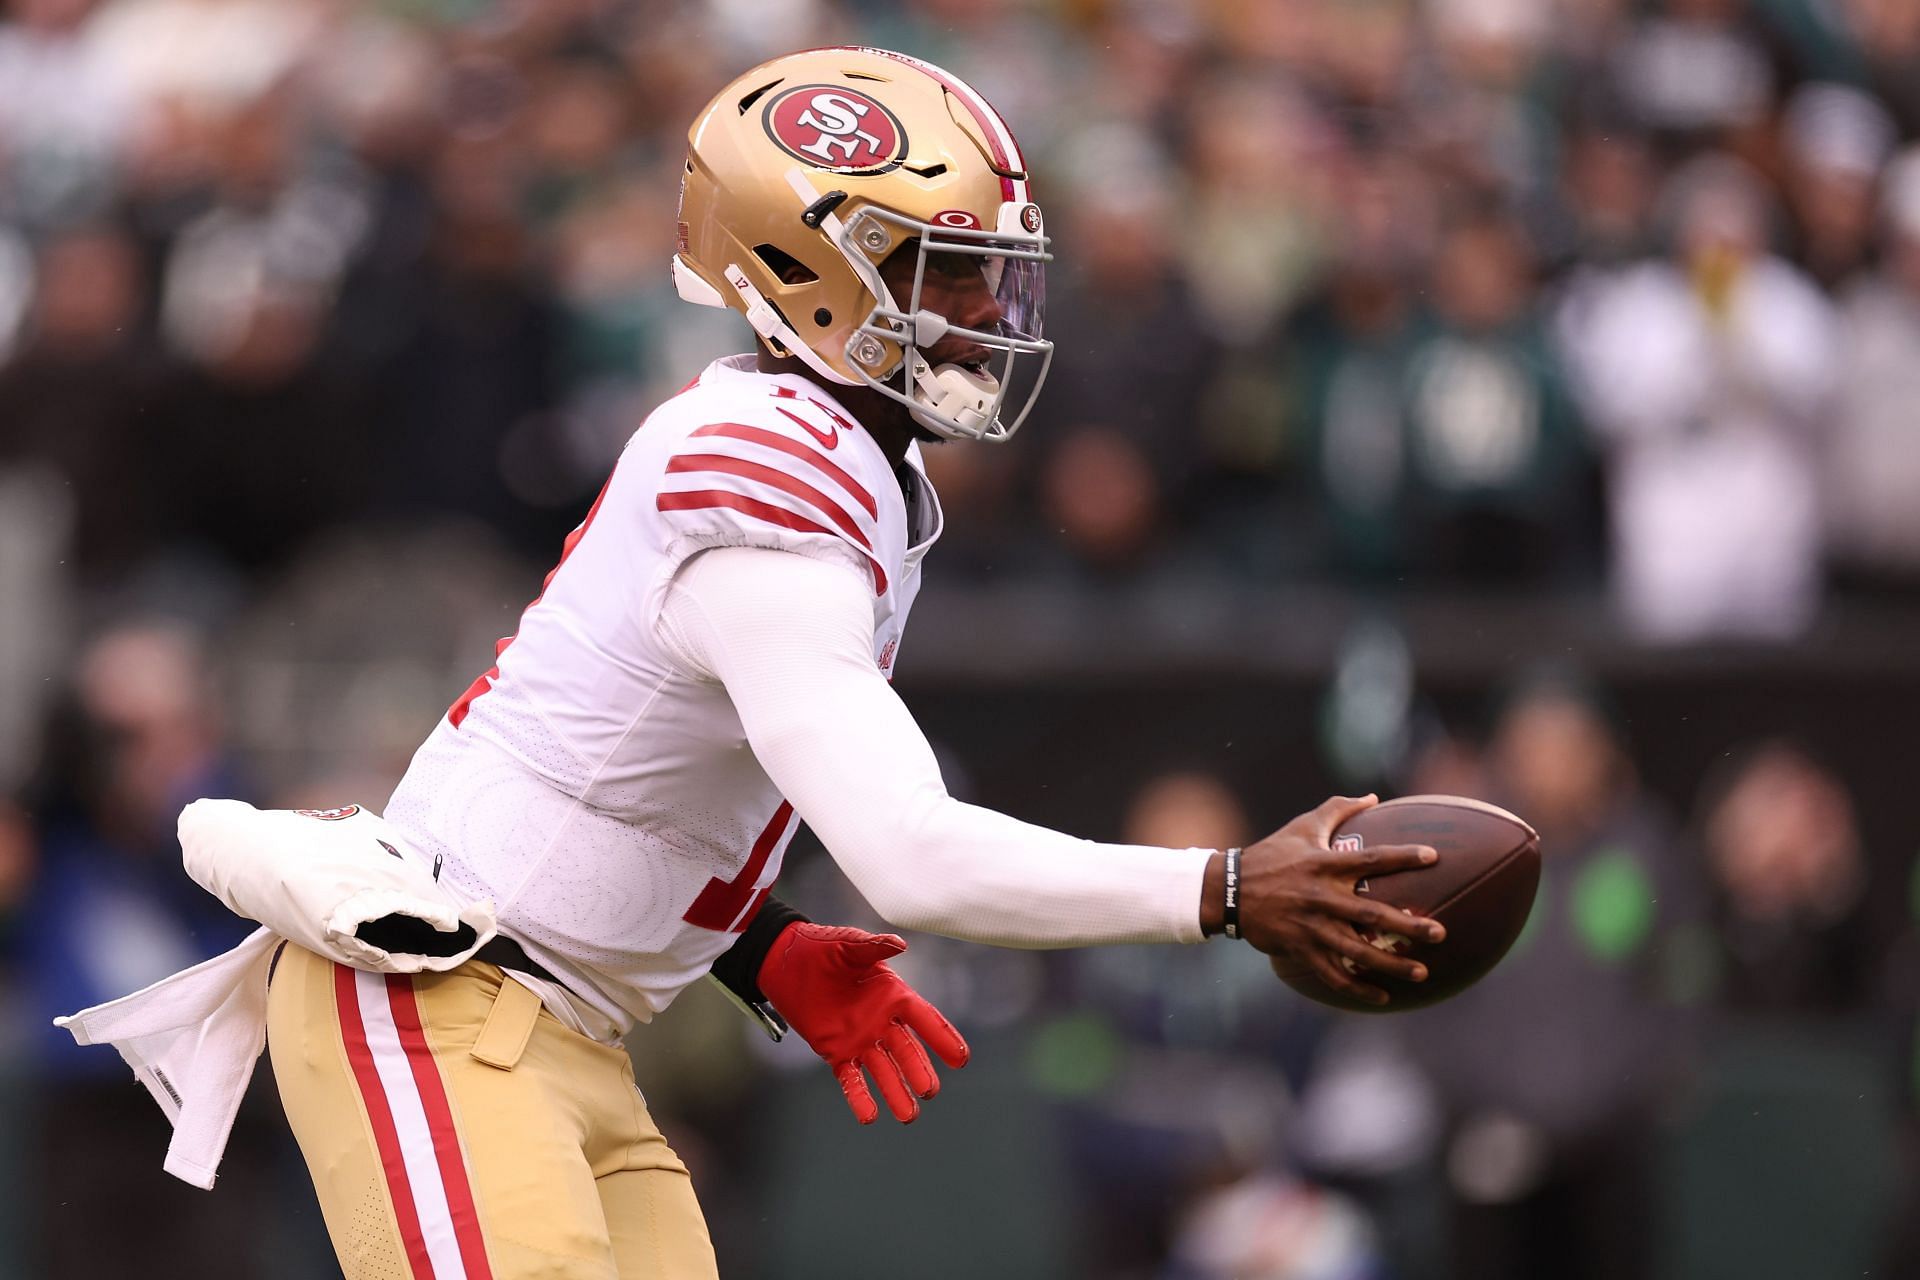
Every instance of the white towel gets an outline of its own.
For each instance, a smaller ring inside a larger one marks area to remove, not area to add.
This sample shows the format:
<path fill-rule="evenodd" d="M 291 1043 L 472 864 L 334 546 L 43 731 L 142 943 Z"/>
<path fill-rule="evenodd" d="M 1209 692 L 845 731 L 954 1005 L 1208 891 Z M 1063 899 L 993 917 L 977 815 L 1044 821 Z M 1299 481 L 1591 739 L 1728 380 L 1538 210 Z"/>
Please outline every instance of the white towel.
<path fill-rule="evenodd" d="M 399 835 L 360 805 L 325 811 L 260 811 L 240 802 L 200 800 L 183 810 L 179 827 L 186 863 L 194 878 L 237 912 L 266 924 L 233 949 L 117 1000 L 54 1020 L 83 1045 L 112 1044 L 175 1126 L 164 1165 L 165 1171 L 203 1189 L 211 1189 L 229 1133 L 266 1037 L 268 975 L 274 950 L 285 939 L 341 963 L 381 972 L 447 971 L 459 966 L 497 933 L 492 903 L 459 903 L 422 862 L 403 853 Z M 394 913 L 420 917 L 445 933 L 466 924 L 474 929 L 473 943 L 454 955 L 442 956 L 389 953 L 354 936 L 360 924 Z"/>
<path fill-rule="evenodd" d="M 454 968 L 493 937 L 496 930 L 491 902 L 465 903 L 437 881 L 437 872 L 400 831 L 363 805 L 321 810 L 259 810 L 241 801 L 200 799 L 184 808 L 177 826 L 188 875 L 236 912 L 315 952 L 361 968 L 395 973 Z M 469 948 L 447 964 L 444 958 L 389 953 L 354 936 L 360 924 L 391 914 L 416 915 L 444 933 L 468 923 L 477 933 Z"/>
<path fill-rule="evenodd" d="M 261 927 L 233 949 L 115 1001 L 54 1020 L 83 1045 L 112 1044 L 175 1126 L 164 1164 L 165 1171 L 203 1189 L 211 1189 L 236 1114 L 265 1041 L 268 970 L 280 937 Z"/>

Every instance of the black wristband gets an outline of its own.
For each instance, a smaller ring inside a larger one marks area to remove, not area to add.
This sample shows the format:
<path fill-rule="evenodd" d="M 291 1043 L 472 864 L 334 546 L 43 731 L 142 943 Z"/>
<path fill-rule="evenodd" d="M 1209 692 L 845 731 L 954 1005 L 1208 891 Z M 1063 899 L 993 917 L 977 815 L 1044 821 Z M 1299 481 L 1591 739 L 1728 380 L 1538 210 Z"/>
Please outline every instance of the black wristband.
<path fill-rule="evenodd" d="M 1240 862 L 1242 850 L 1238 848 L 1230 848 L 1225 852 L 1222 922 L 1223 932 L 1229 939 L 1241 938 L 1239 916 L 1240 896 Z"/>
<path fill-rule="evenodd" d="M 759 987 L 757 979 L 762 965 L 774 942 L 787 926 L 796 922 L 808 922 L 809 918 L 770 894 L 734 945 L 713 962 L 710 972 L 725 988 L 750 1007 L 769 1003 Z"/>

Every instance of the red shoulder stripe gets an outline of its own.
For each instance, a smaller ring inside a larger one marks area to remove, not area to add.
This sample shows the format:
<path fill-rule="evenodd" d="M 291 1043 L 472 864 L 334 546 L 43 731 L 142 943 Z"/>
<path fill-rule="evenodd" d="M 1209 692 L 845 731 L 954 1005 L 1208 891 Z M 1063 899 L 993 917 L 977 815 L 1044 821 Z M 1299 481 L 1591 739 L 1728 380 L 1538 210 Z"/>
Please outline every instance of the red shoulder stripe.
<path fill-rule="evenodd" d="M 700 428 L 691 433 L 691 437 L 723 437 L 760 444 L 806 462 L 836 482 L 865 509 L 870 516 L 877 519 L 877 506 L 872 494 L 845 471 L 830 460 L 797 441 L 765 428 L 735 423 L 719 423 Z"/>
<path fill-rule="evenodd" d="M 660 511 L 726 508 L 795 531 L 837 536 L 833 530 L 797 514 L 740 494 L 723 490 L 699 490 L 679 492 L 663 492 L 657 495 L 656 506 Z M 877 559 L 870 556 L 869 563 L 874 579 L 876 595 L 884 594 L 887 588 L 887 578 Z"/>
<path fill-rule="evenodd" d="M 872 552 L 872 544 L 850 515 L 828 495 L 783 471 L 763 464 L 722 454 L 691 454 L 672 457 L 666 469 L 668 474 L 703 473 L 718 473 L 750 479 L 780 490 L 811 505 L 834 523 L 865 550 Z"/>

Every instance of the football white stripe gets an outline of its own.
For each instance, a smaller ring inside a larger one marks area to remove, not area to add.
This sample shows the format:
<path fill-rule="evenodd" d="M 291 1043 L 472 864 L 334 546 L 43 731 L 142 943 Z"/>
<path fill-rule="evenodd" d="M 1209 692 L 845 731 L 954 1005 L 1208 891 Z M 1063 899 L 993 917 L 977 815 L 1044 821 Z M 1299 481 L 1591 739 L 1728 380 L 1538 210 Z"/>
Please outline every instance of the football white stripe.
<path fill-rule="evenodd" d="M 355 988 L 368 1045 L 395 1125 L 418 1220 L 436 1280 L 465 1280 L 467 1273 L 462 1260 L 452 1214 L 436 1158 L 433 1139 L 422 1099 L 393 1017 L 383 974 L 355 971 Z"/>

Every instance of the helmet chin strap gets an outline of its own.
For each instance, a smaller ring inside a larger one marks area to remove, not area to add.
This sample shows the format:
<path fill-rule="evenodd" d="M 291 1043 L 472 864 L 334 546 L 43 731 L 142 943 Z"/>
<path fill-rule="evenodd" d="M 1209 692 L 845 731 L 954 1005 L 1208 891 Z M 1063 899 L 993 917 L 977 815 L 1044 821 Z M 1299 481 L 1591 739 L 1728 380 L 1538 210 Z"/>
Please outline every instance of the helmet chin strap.
<path fill-rule="evenodd" d="M 914 419 L 938 434 L 949 434 L 956 424 L 964 434 L 978 437 L 991 424 L 999 383 L 992 376 L 978 375 L 958 364 L 929 365 L 916 344 L 906 348 L 910 410 Z M 810 368 L 836 384 L 859 385 L 834 370 L 796 334 L 735 263 L 729 265 L 725 273 L 729 284 L 743 301 L 748 322 L 763 339 L 803 361 Z M 923 311 L 920 330 L 935 330 L 933 342 L 946 327 L 945 319 Z M 938 420 L 927 420 L 922 411 L 940 416 Z"/>
<path fill-rule="evenodd" d="M 745 304 L 745 314 L 750 324 L 761 337 L 779 350 L 798 357 L 811 369 L 836 384 L 852 386 L 858 383 L 834 370 L 798 336 L 777 310 L 749 280 L 737 264 L 730 263 L 724 272 L 728 282 Z"/>

